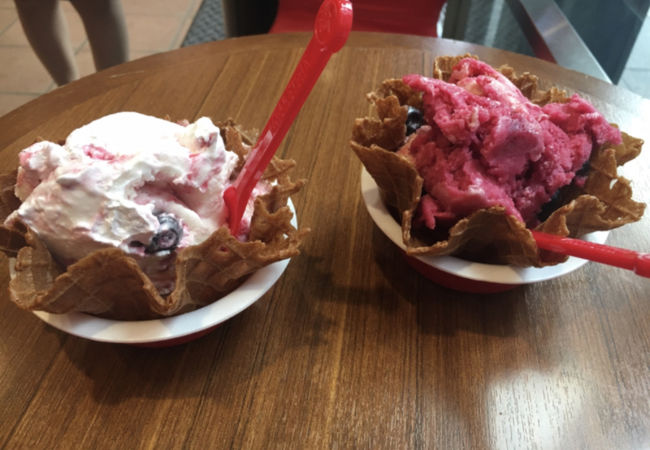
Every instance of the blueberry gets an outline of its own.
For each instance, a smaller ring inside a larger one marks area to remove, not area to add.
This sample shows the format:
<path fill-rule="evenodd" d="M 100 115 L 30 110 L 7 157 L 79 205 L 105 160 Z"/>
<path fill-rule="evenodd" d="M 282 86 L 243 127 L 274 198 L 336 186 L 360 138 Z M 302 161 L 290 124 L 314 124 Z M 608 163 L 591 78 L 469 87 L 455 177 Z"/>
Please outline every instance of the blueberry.
<path fill-rule="evenodd" d="M 415 107 L 409 106 L 407 112 L 406 126 L 407 130 L 406 131 L 406 135 L 409 135 L 413 133 L 424 124 L 424 117 L 421 111 Z"/>
<path fill-rule="evenodd" d="M 173 215 L 166 213 L 156 214 L 159 222 L 159 227 L 156 234 L 151 239 L 145 250 L 145 253 L 150 254 L 165 251 L 171 251 L 175 249 L 182 237 L 183 231 L 177 219 Z"/>

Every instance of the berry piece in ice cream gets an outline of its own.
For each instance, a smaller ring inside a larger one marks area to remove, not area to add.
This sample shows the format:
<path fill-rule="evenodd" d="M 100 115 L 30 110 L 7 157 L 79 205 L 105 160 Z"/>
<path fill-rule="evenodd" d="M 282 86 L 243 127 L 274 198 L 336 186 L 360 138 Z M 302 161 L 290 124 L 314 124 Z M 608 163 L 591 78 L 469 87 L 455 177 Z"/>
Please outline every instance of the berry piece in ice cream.
<path fill-rule="evenodd" d="M 424 124 L 424 118 L 422 112 L 418 109 L 412 106 L 408 106 L 407 116 L 406 123 L 406 134 L 407 136 L 412 134 Z"/>
<path fill-rule="evenodd" d="M 156 214 L 160 225 L 156 233 L 151 239 L 149 244 L 145 250 L 145 253 L 155 253 L 165 251 L 172 251 L 176 248 L 182 237 L 183 231 L 177 219 L 172 215 L 164 213 Z"/>

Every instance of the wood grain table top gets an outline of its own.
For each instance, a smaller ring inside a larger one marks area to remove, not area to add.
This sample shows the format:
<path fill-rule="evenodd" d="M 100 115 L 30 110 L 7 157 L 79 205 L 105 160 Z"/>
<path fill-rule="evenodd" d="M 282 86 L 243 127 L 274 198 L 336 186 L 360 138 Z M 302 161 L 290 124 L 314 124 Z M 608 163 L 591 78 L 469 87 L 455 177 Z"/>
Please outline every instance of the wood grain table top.
<path fill-rule="evenodd" d="M 495 294 L 462 293 L 435 284 L 408 267 L 400 252 L 372 222 L 360 194 L 360 163 L 349 147 L 353 120 L 369 113 L 365 94 L 387 79 L 414 72 L 430 75 L 435 56 L 473 53 L 492 65 L 510 64 L 516 71 L 536 73 L 542 81 L 585 96 L 611 121 L 630 134 L 650 142 L 650 102 L 620 88 L 537 59 L 471 44 L 441 39 L 371 33 L 352 33 L 346 46 L 331 59 L 277 153 L 297 161 L 296 176 L 308 179 L 304 189 L 292 198 L 300 226 L 311 228 L 300 255 L 293 258 L 279 281 L 261 299 L 202 338 L 167 348 L 147 348 L 90 341 L 61 332 L 9 301 L 7 259 L 2 258 L 0 318 L 0 448 L 357 448 L 370 449 L 541 448 L 635 449 L 650 446 L 650 281 L 627 271 L 590 262 L 568 275 Z M 194 46 L 141 59 L 94 74 L 51 92 L 0 118 L 0 172 L 16 168 L 18 152 L 39 138 L 63 140 L 72 129 L 111 112 L 130 110 L 176 120 L 209 116 L 216 121 L 230 118 L 251 129 L 262 129 L 310 37 L 306 33 L 244 37 Z M 650 251 L 650 218 L 610 232 L 607 243 L 640 251 Z M 646 150 L 621 170 L 633 183 L 635 201 L 650 202 L 650 151 Z"/>

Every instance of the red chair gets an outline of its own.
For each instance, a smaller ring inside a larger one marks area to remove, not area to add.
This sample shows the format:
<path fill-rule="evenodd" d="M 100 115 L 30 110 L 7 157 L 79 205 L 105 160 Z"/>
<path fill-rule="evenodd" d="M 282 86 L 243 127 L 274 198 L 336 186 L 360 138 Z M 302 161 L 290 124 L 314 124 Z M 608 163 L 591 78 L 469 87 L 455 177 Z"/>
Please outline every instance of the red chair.
<path fill-rule="evenodd" d="M 437 37 L 436 27 L 438 19 L 445 0 L 351 0 L 353 7 L 353 31 L 372 31 Z M 299 31 L 312 31 L 316 14 L 322 0 L 279 0 L 276 17 L 268 33 L 277 33 Z"/>

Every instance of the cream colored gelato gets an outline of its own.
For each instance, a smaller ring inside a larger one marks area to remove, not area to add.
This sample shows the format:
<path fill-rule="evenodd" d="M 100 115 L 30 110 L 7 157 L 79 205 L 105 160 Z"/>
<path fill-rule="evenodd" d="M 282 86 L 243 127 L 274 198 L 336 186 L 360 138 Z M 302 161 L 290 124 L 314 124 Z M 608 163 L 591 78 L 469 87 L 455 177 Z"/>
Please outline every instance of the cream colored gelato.
<path fill-rule="evenodd" d="M 173 259 L 175 250 L 204 242 L 219 226 L 226 224 L 228 211 L 223 202 L 223 192 L 229 185 L 239 157 L 226 149 L 218 128 L 206 117 L 185 125 L 133 112 L 120 112 L 96 120 L 72 132 L 63 145 L 45 141 L 39 142 L 22 151 L 15 192 L 23 204 L 7 219 L 7 223 L 20 220 L 36 232 L 59 262 L 67 266 L 99 248 L 116 247 L 133 256 L 163 294 L 173 289 Z M 255 188 L 242 222 L 240 238 L 244 239 L 248 231 L 253 210 L 253 199 L 270 188 L 263 181 Z"/>

